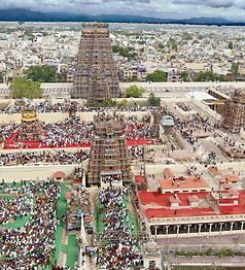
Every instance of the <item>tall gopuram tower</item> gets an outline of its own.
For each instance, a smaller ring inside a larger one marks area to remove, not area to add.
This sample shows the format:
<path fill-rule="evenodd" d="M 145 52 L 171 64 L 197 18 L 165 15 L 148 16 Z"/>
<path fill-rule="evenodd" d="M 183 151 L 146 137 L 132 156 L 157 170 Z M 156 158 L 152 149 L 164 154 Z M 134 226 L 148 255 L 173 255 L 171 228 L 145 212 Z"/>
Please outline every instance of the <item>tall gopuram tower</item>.
<path fill-rule="evenodd" d="M 131 160 L 129 160 L 129 155 L 124 133 L 125 125 L 122 116 L 116 115 L 115 113 L 112 115 L 104 113 L 100 113 L 94 118 L 95 126 L 93 141 L 90 153 L 90 156 L 88 168 L 88 174 L 87 181 L 88 185 L 99 185 L 103 187 L 117 186 L 121 186 L 125 182 L 130 182 L 132 178 L 131 169 Z"/>
<path fill-rule="evenodd" d="M 245 129 L 245 92 L 244 88 L 239 90 L 235 90 L 234 94 L 231 100 L 227 103 L 224 114 L 224 119 L 223 126 L 228 129 L 232 132 L 235 133 L 239 133 L 241 129 L 241 128 Z"/>
<path fill-rule="evenodd" d="M 115 62 L 113 58 L 112 46 L 110 41 L 108 24 L 100 23 L 96 23 L 92 24 L 84 24 L 82 32 L 77 60 L 77 65 L 74 76 L 74 83 L 72 95 L 73 98 L 84 98 L 90 100 L 103 101 L 109 98 L 114 98 L 119 96 L 120 92 L 119 87 L 118 70 Z"/>
<path fill-rule="evenodd" d="M 29 107 L 24 107 L 21 113 L 21 124 L 18 130 L 17 139 L 19 141 L 37 141 L 41 140 L 41 136 L 43 135 L 43 130 L 37 116 L 37 112 L 36 109 Z"/>

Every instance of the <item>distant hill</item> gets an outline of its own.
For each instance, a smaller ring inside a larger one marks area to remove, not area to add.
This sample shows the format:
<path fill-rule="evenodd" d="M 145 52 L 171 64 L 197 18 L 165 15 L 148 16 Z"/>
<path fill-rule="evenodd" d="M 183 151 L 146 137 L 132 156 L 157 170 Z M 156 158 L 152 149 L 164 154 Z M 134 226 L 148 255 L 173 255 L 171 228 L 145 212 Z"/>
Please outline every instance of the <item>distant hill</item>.
<path fill-rule="evenodd" d="M 218 25 L 225 25 L 234 24 L 234 22 L 231 22 L 221 17 L 215 17 L 211 18 L 205 17 L 202 17 L 198 18 L 194 18 L 183 20 L 188 24 L 199 24 Z"/>
<path fill-rule="evenodd" d="M 245 25 L 244 23 L 237 23 L 231 22 L 223 18 L 218 17 L 214 18 L 206 18 L 206 17 L 186 19 L 179 20 L 175 19 L 165 19 L 149 17 L 138 16 L 128 15 L 113 15 L 115 14 L 107 15 L 103 15 L 92 16 L 84 14 L 76 14 L 61 12 L 45 12 L 33 11 L 26 9 L 5 9 L 0 11 L 0 21 L 29 21 L 52 22 L 85 22 L 100 21 L 107 22 L 130 23 L 149 23 L 172 24 L 186 24 L 209 25 Z"/>

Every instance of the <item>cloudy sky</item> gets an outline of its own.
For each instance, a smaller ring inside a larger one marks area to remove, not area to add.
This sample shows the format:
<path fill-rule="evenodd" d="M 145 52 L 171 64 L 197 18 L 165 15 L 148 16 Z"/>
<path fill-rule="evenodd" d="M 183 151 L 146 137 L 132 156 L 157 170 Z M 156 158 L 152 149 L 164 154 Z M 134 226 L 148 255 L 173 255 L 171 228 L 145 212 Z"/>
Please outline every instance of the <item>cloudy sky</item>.
<path fill-rule="evenodd" d="M 222 17 L 234 20 L 245 21 L 245 0 L 0 0 L 0 8 L 28 8 L 33 10 L 48 11 L 68 11 L 76 13 L 101 14 L 109 13 L 110 14 L 122 14 L 139 15 L 166 18 L 187 18 L 204 16 L 207 17 Z"/>

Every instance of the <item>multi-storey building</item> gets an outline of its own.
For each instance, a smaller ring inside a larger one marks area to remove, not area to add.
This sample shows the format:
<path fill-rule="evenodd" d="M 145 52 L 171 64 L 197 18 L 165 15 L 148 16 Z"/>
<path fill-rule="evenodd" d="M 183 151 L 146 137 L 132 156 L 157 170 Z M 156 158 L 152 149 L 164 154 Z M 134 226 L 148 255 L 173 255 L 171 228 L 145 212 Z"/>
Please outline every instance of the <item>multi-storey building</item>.
<path fill-rule="evenodd" d="M 103 101 L 109 98 L 118 97 L 119 95 L 119 83 L 117 66 L 114 61 L 109 33 L 108 24 L 96 24 L 86 24 L 83 29 L 79 49 L 77 60 L 77 65 L 74 76 L 74 87 L 72 95 L 73 98 L 85 98 L 90 100 Z"/>
<path fill-rule="evenodd" d="M 113 116 L 102 113 L 95 117 L 95 129 L 93 141 L 90 154 L 90 159 L 88 167 L 88 184 L 91 185 L 95 184 L 97 185 L 106 186 L 114 184 L 115 185 L 122 185 L 123 182 L 128 182 L 132 179 L 131 172 L 131 164 L 129 159 L 129 155 L 125 139 L 124 131 L 125 127 L 124 123 L 123 118 L 117 115 L 113 115 Z"/>
<path fill-rule="evenodd" d="M 170 70 L 169 68 L 167 81 L 170 82 L 180 82 L 181 80 L 181 75 L 177 68 L 171 68 Z"/>

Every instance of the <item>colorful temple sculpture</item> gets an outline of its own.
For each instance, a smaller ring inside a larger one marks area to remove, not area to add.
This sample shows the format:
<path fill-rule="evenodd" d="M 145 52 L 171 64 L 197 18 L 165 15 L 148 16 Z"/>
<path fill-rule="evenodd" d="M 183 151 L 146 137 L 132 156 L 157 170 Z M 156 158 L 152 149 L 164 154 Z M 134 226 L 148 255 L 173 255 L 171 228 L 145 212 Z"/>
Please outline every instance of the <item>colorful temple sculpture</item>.
<path fill-rule="evenodd" d="M 17 141 L 40 141 L 43 132 L 42 129 L 41 124 L 38 119 L 37 112 L 35 109 L 27 107 L 26 107 L 22 110 L 21 117 L 21 124 L 18 130 L 17 137 Z"/>
<path fill-rule="evenodd" d="M 224 119 L 223 126 L 228 129 L 232 132 L 235 133 L 239 133 L 242 128 L 244 129 L 245 127 L 245 90 L 241 89 L 237 90 L 235 90 L 234 94 L 231 100 L 228 102 L 227 107 L 224 114 Z"/>
<path fill-rule="evenodd" d="M 132 178 L 131 171 L 131 162 L 128 157 L 129 155 L 124 133 L 125 125 L 122 116 L 116 115 L 115 113 L 112 115 L 104 113 L 100 113 L 95 118 L 95 128 L 92 146 L 91 148 L 89 165 L 88 166 L 88 173 L 87 182 L 89 186 L 94 184 L 104 186 L 122 186 L 123 182 L 130 182 Z"/>
<path fill-rule="evenodd" d="M 67 219 L 66 218 L 67 223 L 67 227 L 68 231 L 71 231 L 76 230 L 76 231 L 85 229 L 86 233 L 90 234 L 93 232 L 91 208 L 89 196 L 90 196 L 88 191 L 81 185 L 73 185 L 72 189 L 69 193 L 68 191 L 65 196 L 69 203 Z"/>
<path fill-rule="evenodd" d="M 118 97 L 120 93 L 119 88 L 118 70 L 115 62 L 113 58 L 113 55 L 109 32 L 108 24 L 100 23 L 96 23 L 94 24 L 85 24 L 82 33 L 77 60 L 77 65 L 74 76 L 74 84 L 72 96 L 74 98 L 84 98 L 90 100 L 103 101 L 109 98 Z"/>

